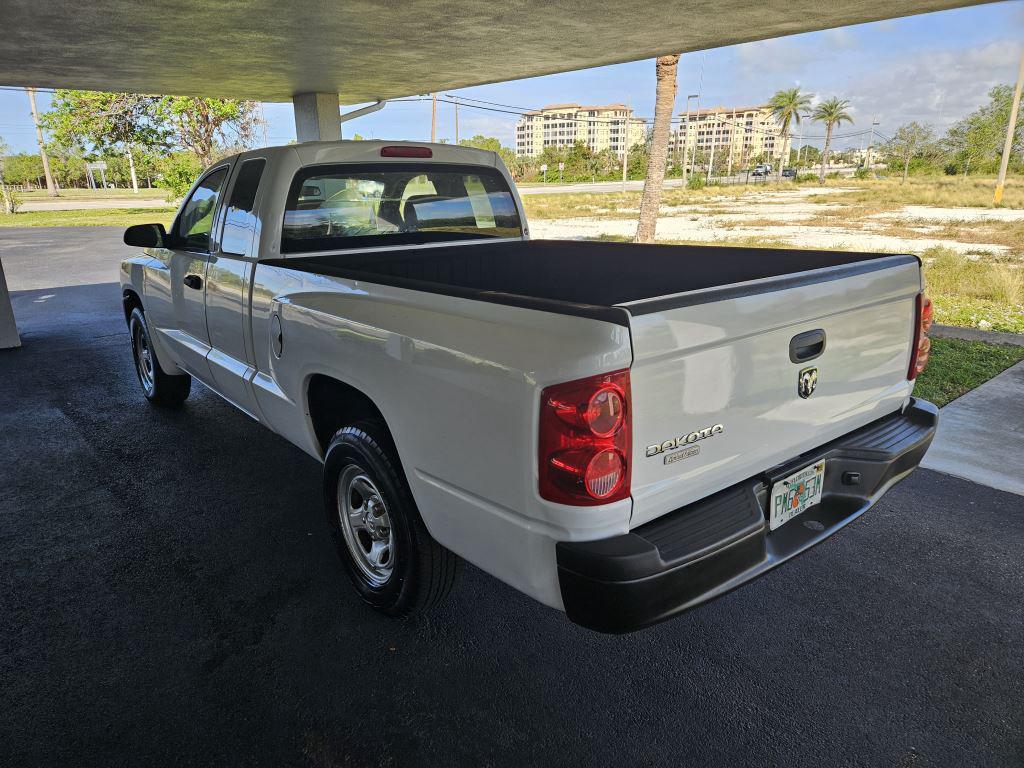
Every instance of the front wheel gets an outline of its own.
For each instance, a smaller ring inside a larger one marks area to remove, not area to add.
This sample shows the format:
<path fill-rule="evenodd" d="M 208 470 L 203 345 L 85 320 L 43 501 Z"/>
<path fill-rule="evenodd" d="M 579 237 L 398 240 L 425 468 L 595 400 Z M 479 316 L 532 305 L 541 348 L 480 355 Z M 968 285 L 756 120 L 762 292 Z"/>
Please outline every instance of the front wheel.
<path fill-rule="evenodd" d="M 160 406 L 171 407 L 180 405 L 189 395 L 191 387 L 191 375 L 171 375 L 166 373 L 160 365 L 155 353 L 145 316 L 141 308 L 136 307 L 130 315 L 129 328 L 136 373 L 145 397 L 151 402 Z"/>
<path fill-rule="evenodd" d="M 324 473 L 325 508 L 336 549 L 357 592 L 364 601 L 387 615 L 402 616 L 433 608 L 447 596 L 455 580 L 459 559 L 433 539 L 423 523 L 385 427 L 375 420 L 344 427 L 335 434 L 327 450 Z"/>

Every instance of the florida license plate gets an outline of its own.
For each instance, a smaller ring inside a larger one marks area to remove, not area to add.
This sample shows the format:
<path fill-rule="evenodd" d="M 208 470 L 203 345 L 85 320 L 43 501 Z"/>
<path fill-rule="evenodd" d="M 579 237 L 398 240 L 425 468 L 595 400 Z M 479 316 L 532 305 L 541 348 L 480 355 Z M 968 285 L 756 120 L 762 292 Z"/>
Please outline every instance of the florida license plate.
<path fill-rule="evenodd" d="M 770 530 L 773 531 L 802 513 L 808 508 L 820 502 L 822 494 L 825 466 L 825 461 L 819 462 L 800 470 L 772 486 L 770 498 Z"/>

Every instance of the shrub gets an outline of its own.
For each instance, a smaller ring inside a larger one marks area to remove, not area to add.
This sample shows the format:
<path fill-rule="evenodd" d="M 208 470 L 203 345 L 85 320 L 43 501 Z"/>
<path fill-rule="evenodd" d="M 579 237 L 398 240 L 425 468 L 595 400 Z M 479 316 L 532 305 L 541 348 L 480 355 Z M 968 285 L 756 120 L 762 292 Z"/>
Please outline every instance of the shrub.
<path fill-rule="evenodd" d="M 856 169 L 854 173 L 854 178 L 859 179 L 866 179 L 871 176 L 871 172 L 867 167 L 861 166 Z"/>
<path fill-rule="evenodd" d="M 181 199 L 187 192 L 202 170 L 199 162 L 195 155 L 189 152 L 176 152 L 164 158 L 160 164 L 160 174 L 157 181 L 158 186 L 167 190 L 167 200 L 171 203 Z"/>
<path fill-rule="evenodd" d="M 15 190 L 5 184 L 0 191 L 0 213 L 9 215 L 16 213 L 21 204 L 22 200 Z"/>
<path fill-rule="evenodd" d="M 691 190 L 698 190 L 703 189 L 706 185 L 703 175 L 696 173 L 690 175 L 687 182 L 687 188 Z"/>

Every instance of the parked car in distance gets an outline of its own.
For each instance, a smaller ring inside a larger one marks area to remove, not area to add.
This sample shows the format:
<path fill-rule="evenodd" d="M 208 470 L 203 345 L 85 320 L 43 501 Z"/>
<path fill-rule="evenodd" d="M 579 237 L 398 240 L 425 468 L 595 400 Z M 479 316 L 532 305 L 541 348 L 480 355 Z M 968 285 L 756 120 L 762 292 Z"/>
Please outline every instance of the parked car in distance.
<path fill-rule="evenodd" d="M 391 616 L 434 606 L 449 591 L 462 558 L 588 628 L 612 633 L 640 629 L 722 595 L 809 549 L 856 519 L 919 464 L 935 432 L 937 409 L 912 395 L 915 379 L 928 360 L 931 313 L 916 256 L 888 254 L 532 240 L 519 196 L 499 155 L 463 146 L 344 140 L 259 149 L 224 158 L 205 171 L 185 197 L 169 230 L 158 224 L 130 226 L 123 240 L 144 250 L 121 263 L 120 286 L 141 393 L 157 406 L 180 406 L 196 380 L 322 463 L 326 529 L 360 598 Z M 184 411 L 182 428 L 204 429 L 204 421 Z"/>
<path fill-rule="evenodd" d="M 751 175 L 759 177 L 764 176 L 770 176 L 773 172 L 773 167 L 768 164 L 762 164 L 754 167 L 751 172 Z"/>
<path fill-rule="evenodd" d="M 782 171 L 782 176 L 786 178 L 794 178 L 798 175 L 796 169 L 792 168 L 784 168 Z"/>

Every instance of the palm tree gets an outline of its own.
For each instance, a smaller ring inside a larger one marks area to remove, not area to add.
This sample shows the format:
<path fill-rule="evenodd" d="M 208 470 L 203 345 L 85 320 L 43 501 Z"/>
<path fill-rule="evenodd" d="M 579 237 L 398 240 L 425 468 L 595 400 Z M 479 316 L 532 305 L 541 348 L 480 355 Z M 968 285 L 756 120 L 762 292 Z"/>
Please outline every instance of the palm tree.
<path fill-rule="evenodd" d="M 769 108 L 780 125 L 781 151 L 777 179 L 781 181 L 783 169 L 789 158 L 784 157 L 792 123 L 799 125 L 802 117 L 806 115 L 811 103 L 811 96 L 801 93 L 799 87 L 789 89 L 777 91 L 768 103 Z"/>
<path fill-rule="evenodd" d="M 850 102 L 833 97 L 817 105 L 811 116 L 814 121 L 824 123 L 826 127 L 826 137 L 822 156 L 819 182 L 824 184 L 826 167 L 828 163 L 831 139 L 833 128 L 845 121 L 851 124 L 854 122 L 848 111 Z"/>
<path fill-rule="evenodd" d="M 677 70 L 680 54 L 657 57 L 656 64 L 656 92 L 655 115 L 646 175 L 640 209 L 638 227 L 634 242 L 641 243 L 653 243 L 660 205 L 667 159 L 671 120 L 677 88 Z"/>

